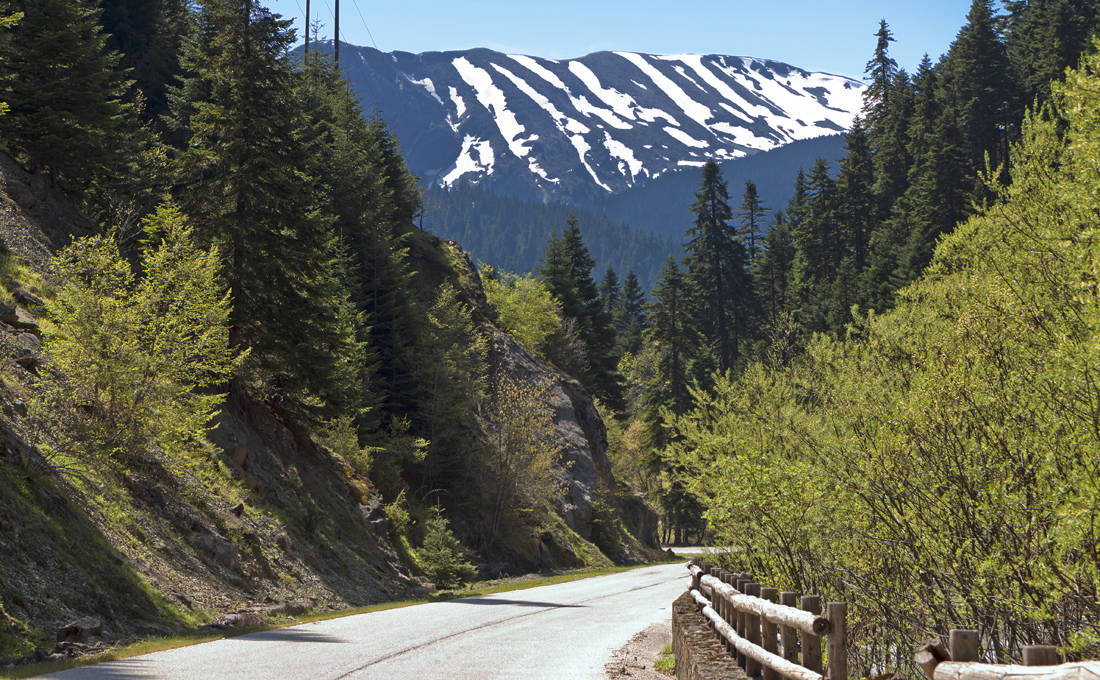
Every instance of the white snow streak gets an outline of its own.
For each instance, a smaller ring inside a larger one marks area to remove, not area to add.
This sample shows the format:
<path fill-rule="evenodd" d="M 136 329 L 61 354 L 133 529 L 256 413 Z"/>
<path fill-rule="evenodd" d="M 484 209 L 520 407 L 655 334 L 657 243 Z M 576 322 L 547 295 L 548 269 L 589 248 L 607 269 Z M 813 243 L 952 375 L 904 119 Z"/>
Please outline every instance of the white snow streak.
<path fill-rule="evenodd" d="M 691 98 L 680 87 L 650 64 L 639 54 L 623 52 L 614 52 L 619 56 L 629 61 L 645 74 L 667 95 L 683 110 L 686 115 L 705 127 L 707 122 L 712 116 L 710 109 Z"/>
<path fill-rule="evenodd" d="M 513 112 L 507 108 L 507 102 L 503 92 L 493 84 L 491 75 L 486 71 L 472 64 L 464 57 L 457 57 L 452 63 L 464 81 L 473 88 L 479 102 L 493 115 L 494 121 L 508 145 L 510 151 L 518 158 L 525 158 L 530 152 L 530 148 L 524 145 L 538 138 L 536 134 L 524 140 L 519 137 L 527 130 L 516 118 Z"/>
<path fill-rule="evenodd" d="M 456 114 L 457 118 L 461 118 L 466 113 L 466 104 L 455 87 L 449 85 L 449 95 L 456 108 Z"/>
<path fill-rule="evenodd" d="M 494 154 L 491 143 L 487 140 L 481 140 L 471 135 L 467 135 L 464 140 L 460 154 L 453 169 L 440 180 L 444 186 L 450 186 L 464 174 L 484 172 L 487 176 L 492 174 L 495 162 Z"/>
<path fill-rule="evenodd" d="M 427 90 L 430 95 L 442 106 L 445 104 L 437 92 L 433 82 L 430 78 L 425 77 L 423 80 L 416 80 L 409 77 L 409 82 L 420 86 Z"/>
<path fill-rule="evenodd" d="M 667 126 L 663 128 L 665 132 L 683 144 L 690 147 L 697 148 L 705 148 L 709 146 L 708 142 L 695 139 L 678 128 Z"/>
<path fill-rule="evenodd" d="M 642 173 L 648 174 L 644 169 L 643 163 L 636 158 L 632 150 L 627 146 L 621 142 L 612 138 L 610 134 L 605 131 L 604 145 L 612 157 L 620 159 L 619 167 L 621 174 L 626 175 L 628 169 L 631 183 Z"/>

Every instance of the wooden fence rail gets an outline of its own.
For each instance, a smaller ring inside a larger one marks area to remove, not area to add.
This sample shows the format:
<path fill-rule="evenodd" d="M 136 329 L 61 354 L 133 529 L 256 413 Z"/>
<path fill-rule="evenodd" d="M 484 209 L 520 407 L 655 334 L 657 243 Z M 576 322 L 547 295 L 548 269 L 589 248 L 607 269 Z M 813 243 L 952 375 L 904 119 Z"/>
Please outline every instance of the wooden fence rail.
<path fill-rule="evenodd" d="M 951 630 L 949 637 L 950 649 L 937 640 L 928 641 L 919 647 L 914 658 L 929 680 L 1100 680 L 1100 661 L 1088 661 L 1060 664 L 1056 647 L 1035 645 L 1023 647 L 1023 665 L 981 663 L 980 658 L 980 637 L 978 631 L 966 630 Z"/>
<path fill-rule="evenodd" d="M 696 559 L 687 564 L 692 577 L 690 594 L 734 658 L 750 677 L 762 676 L 764 680 L 776 680 L 780 677 L 796 680 L 848 680 L 846 602 L 830 602 L 823 617 L 819 596 L 782 592 L 755 584 L 751 574 L 729 572 Z M 1035 645 L 1023 647 L 1023 665 L 981 663 L 980 632 L 971 630 L 950 630 L 947 647 L 939 640 L 928 641 L 918 648 L 913 660 L 930 680 L 1100 680 L 1100 660 L 1060 664 L 1056 647 Z M 828 642 L 827 675 L 822 667 L 822 639 Z"/>
<path fill-rule="evenodd" d="M 692 575 L 691 594 L 704 615 L 749 677 L 763 675 L 764 680 L 778 680 L 779 676 L 796 680 L 847 680 L 846 619 L 846 602 L 829 602 L 826 616 L 821 616 L 820 597 L 802 596 L 799 609 L 793 606 L 798 597 L 796 593 L 782 592 L 753 583 L 751 574 L 729 572 L 693 559 L 687 566 Z M 823 637 L 828 643 L 828 675 L 823 675 L 821 647 Z"/>

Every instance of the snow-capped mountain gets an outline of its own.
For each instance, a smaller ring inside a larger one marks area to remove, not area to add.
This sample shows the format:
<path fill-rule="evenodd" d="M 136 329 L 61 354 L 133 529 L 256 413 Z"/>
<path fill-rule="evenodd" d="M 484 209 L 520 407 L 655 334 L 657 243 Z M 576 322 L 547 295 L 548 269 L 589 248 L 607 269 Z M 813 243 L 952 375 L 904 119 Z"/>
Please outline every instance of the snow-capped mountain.
<path fill-rule="evenodd" d="M 654 55 L 625 52 L 599 52 L 575 59 L 555 60 L 476 49 L 461 52 L 393 53 L 341 44 L 341 65 L 368 112 L 377 111 L 399 138 L 412 170 L 429 182 L 445 186 L 463 182 L 487 185 L 509 193 L 585 204 L 678 169 L 701 166 L 706 159 L 731 160 L 794 142 L 848 130 L 862 103 L 863 84 L 847 77 L 805 71 L 784 63 L 756 58 L 713 55 Z"/>

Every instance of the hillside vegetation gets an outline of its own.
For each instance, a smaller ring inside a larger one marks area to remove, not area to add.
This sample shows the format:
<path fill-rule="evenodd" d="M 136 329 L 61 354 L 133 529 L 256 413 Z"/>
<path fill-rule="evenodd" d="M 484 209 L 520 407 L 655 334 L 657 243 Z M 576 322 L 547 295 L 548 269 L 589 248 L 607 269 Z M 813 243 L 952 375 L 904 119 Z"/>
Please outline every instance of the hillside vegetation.
<path fill-rule="evenodd" d="M 841 337 L 817 336 L 800 358 L 783 367 L 759 362 L 735 378 L 720 378 L 676 424 L 676 461 L 691 470 L 692 488 L 705 500 L 713 532 L 736 549 L 740 565 L 773 585 L 850 601 L 850 637 L 863 676 L 907 665 L 911 643 L 950 628 L 977 628 L 1000 662 L 1018 659 L 1022 644 L 1054 644 L 1075 658 L 1100 655 L 1100 535 L 1097 530 L 1100 513 L 1100 394 L 1096 379 L 1100 330 L 1100 219 L 1096 210 L 1100 177 L 1100 57 L 1094 53 L 1055 87 L 1051 105 L 1027 117 L 1011 153 L 1012 183 L 1006 186 L 989 173 L 990 204 L 940 242 L 925 276 L 900 292 L 897 308 L 886 314 L 860 316 Z"/>

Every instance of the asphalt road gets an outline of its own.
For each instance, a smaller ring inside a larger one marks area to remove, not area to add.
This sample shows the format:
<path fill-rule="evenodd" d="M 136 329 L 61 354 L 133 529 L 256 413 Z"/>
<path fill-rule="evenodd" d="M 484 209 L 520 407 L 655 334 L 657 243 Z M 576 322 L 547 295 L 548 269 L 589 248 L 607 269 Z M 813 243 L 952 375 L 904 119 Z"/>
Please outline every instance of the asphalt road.
<path fill-rule="evenodd" d="M 126 680 L 139 678 L 264 680 L 290 678 L 329 679 L 452 679 L 595 680 L 603 677 L 603 664 L 634 634 L 655 623 L 669 619 L 673 600 L 684 591 L 690 579 L 682 563 L 642 568 L 626 572 L 526 590 L 426 604 L 279 629 L 82 668 L 48 676 L 70 680 Z"/>

